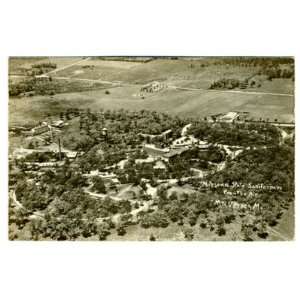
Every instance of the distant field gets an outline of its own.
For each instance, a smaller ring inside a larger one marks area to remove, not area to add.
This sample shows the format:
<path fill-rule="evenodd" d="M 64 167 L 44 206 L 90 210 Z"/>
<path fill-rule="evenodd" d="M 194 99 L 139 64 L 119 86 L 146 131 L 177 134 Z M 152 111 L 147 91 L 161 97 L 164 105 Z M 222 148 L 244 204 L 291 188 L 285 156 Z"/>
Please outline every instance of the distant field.
<path fill-rule="evenodd" d="M 136 62 L 104 60 L 93 58 L 88 60 L 78 57 L 52 57 L 26 58 L 22 57 L 10 59 L 10 69 L 14 70 L 20 67 L 30 67 L 33 63 L 50 61 L 57 64 L 58 69 L 82 60 L 79 64 L 74 65 L 52 74 L 53 76 L 70 77 L 75 86 L 82 84 L 90 85 L 89 91 L 72 92 L 55 95 L 52 99 L 47 96 L 37 96 L 30 98 L 11 99 L 9 103 L 10 121 L 21 124 L 35 120 L 39 120 L 48 113 L 57 113 L 63 109 L 70 107 L 89 108 L 96 111 L 100 108 L 109 109 L 116 109 L 123 108 L 131 110 L 137 110 L 146 109 L 187 116 L 202 117 L 234 110 L 250 112 L 252 118 L 262 118 L 277 119 L 281 121 L 294 121 L 294 97 L 285 97 L 272 95 L 242 94 L 227 93 L 226 91 L 188 91 L 167 89 L 158 93 L 145 94 L 145 100 L 138 96 L 142 85 L 153 80 L 159 80 L 175 86 L 207 89 L 213 81 L 225 77 L 230 78 L 243 79 L 257 72 L 257 67 L 247 67 L 207 64 L 213 62 L 213 58 L 201 58 L 172 60 L 168 59 L 156 59 L 146 63 Z M 264 80 L 260 88 L 247 89 L 246 91 L 251 91 L 294 94 L 294 82 L 289 79 L 274 79 L 270 81 Z M 113 87 L 109 88 L 110 94 L 106 95 L 104 90 L 95 90 L 91 82 L 75 81 L 74 78 L 103 80 L 110 81 L 119 81 L 132 84 L 131 86 Z"/>
<path fill-rule="evenodd" d="M 246 111 L 250 112 L 250 116 L 257 119 L 262 118 L 268 118 L 272 120 L 276 118 L 280 121 L 285 122 L 294 121 L 294 102 L 293 97 L 285 97 L 270 95 L 264 95 L 234 94 L 221 91 L 216 92 L 202 91 L 190 91 L 166 90 L 159 93 L 154 93 L 143 99 L 135 95 L 139 92 L 140 86 L 135 86 L 109 88 L 110 94 L 106 95 L 104 90 L 98 90 L 75 93 L 57 94 L 52 99 L 48 96 L 39 96 L 15 99 L 11 99 L 9 103 L 10 123 L 16 123 L 21 124 L 35 120 L 40 120 L 48 113 L 58 113 L 63 109 L 71 107 L 86 108 L 91 108 L 92 110 L 107 109 L 118 109 L 122 108 L 130 110 L 139 110 L 144 109 L 151 110 L 155 110 L 172 114 L 179 114 L 185 116 L 203 117 L 218 113 L 233 111 Z"/>
<path fill-rule="evenodd" d="M 47 58 L 45 57 L 10 57 L 9 60 L 9 74 L 19 73 L 20 68 L 30 68 L 32 64 L 35 64 Z"/>
<path fill-rule="evenodd" d="M 80 57 L 11 57 L 9 60 L 9 74 L 11 74 L 20 73 L 20 69 L 24 69 L 22 68 L 28 69 L 34 64 L 40 63 L 44 63 L 49 62 L 54 63 L 57 65 L 57 69 L 73 63 L 81 59 Z"/>
<path fill-rule="evenodd" d="M 126 83 L 135 83 L 144 84 L 153 81 L 159 81 L 183 87 L 192 87 L 208 89 L 212 82 L 225 78 L 244 80 L 254 75 L 259 69 L 259 67 L 246 67 L 222 65 L 207 65 L 207 62 L 212 60 L 205 59 L 181 59 L 177 60 L 161 59 L 156 59 L 146 63 L 138 62 L 116 61 L 108 61 L 95 59 L 91 59 L 57 72 L 56 76 L 87 79 L 97 79 L 109 81 L 120 81 Z M 250 90 L 256 91 L 280 93 L 293 93 L 294 83 L 289 79 L 276 79 L 272 81 L 268 81 L 262 75 L 255 79 L 261 83 L 261 87 L 257 87 Z"/>
<path fill-rule="evenodd" d="M 119 81 L 131 83 L 146 83 L 150 81 L 156 80 L 172 82 L 176 82 L 179 80 L 198 80 L 204 84 L 205 88 L 209 87 L 211 82 L 224 76 L 228 76 L 232 78 L 243 79 L 253 74 L 258 68 L 249 68 L 235 67 L 217 66 L 212 65 L 208 67 L 203 66 L 205 61 L 203 60 L 180 60 L 158 59 L 146 63 L 119 61 L 113 61 L 95 60 L 91 59 L 61 71 L 57 73 L 57 76 L 70 77 L 77 75 L 77 77 L 89 79 L 98 79 L 114 81 Z M 88 65 L 94 68 L 83 68 Z"/>

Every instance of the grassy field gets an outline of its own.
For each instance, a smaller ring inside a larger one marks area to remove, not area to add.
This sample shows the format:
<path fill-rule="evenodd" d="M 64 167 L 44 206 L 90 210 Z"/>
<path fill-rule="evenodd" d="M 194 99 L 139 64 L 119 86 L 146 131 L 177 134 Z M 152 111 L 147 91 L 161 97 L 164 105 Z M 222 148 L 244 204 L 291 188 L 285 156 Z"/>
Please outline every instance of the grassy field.
<path fill-rule="evenodd" d="M 109 88 L 110 94 L 105 94 L 105 90 L 99 90 L 74 93 L 58 94 L 52 97 L 46 96 L 38 96 L 22 98 L 16 98 L 9 101 L 9 123 L 21 125 L 29 122 L 42 120 L 48 114 L 57 114 L 64 109 L 72 107 L 76 107 L 85 109 L 90 108 L 95 111 L 101 108 L 106 109 L 118 109 L 122 108 L 130 110 L 140 110 L 142 109 L 155 110 L 176 115 L 200 117 L 231 111 L 246 111 L 250 112 L 250 116 L 257 119 L 261 117 L 272 120 L 276 118 L 281 122 L 294 120 L 294 101 L 292 97 L 284 97 L 271 95 L 243 94 L 235 94 L 222 91 L 213 92 L 207 91 L 195 91 L 167 90 L 149 95 L 142 99 L 135 95 L 139 92 L 140 86 L 137 86 Z"/>
<path fill-rule="evenodd" d="M 57 69 L 73 63 L 81 59 L 79 58 L 81 57 L 10 57 L 9 62 L 9 73 L 13 73 L 17 71 L 21 68 L 30 68 L 33 64 L 42 63 L 46 63 L 51 62 L 49 63 L 54 63 L 57 65 Z"/>
<path fill-rule="evenodd" d="M 40 120 L 48 113 L 57 113 L 62 110 L 69 107 L 90 108 L 95 111 L 100 108 L 109 109 L 115 109 L 124 108 L 130 110 L 138 110 L 145 109 L 187 116 L 202 117 L 234 110 L 250 112 L 250 117 L 276 119 L 282 121 L 294 121 L 294 97 L 285 97 L 273 95 L 257 94 L 236 94 L 223 91 L 200 91 L 166 90 L 156 93 L 145 94 L 145 100 L 138 96 L 142 85 L 153 80 L 159 80 L 171 85 L 183 87 L 194 87 L 207 89 L 212 81 L 225 77 L 229 78 L 244 79 L 257 71 L 257 67 L 247 67 L 207 64 L 213 62 L 212 58 L 181 59 L 177 60 L 163 59 L 156 59 L 146 63 L 121 61 L 108 61 L 92 58 L 57 72 L 53 76 L 71 77 L 75 87 L 80 83 L 73 78 L 90 79 L 98 79 L 110 81 L 119 81 L 133 84 L 129 86 L 115 87 L 110 88 L 110 94 L 106 95 L 103 89 L 92 91 L 92 83 L 81 81 L 80 84 L 87 85 L 88 91 L 74 92 L 58 94 L 52 98 L 47 96 L 37 96 L 30 98 L 11 99 L 9 103 L 10 123 L 24 124 L 33 120 Z M 30 67 L 33 63 L 50 61 L 57 64 L 58 69 L 72 64 L 79 61 L 81 57 L 34 57 L 23 58 L 10 58 L 10 72 L 22 67 Z M 264 80 L 261 87 L 245 90 L 251 91 L 294 94 L 294 82 L 289 79 L 274 79 L 270 81 Z"/>
<path fill-rule="evenodd" d="M 258 72 L 259 67 L 246 67 L 222 65 L 206 65 L 207 62 L 211 62 L 211 59 L 181 59 L 177 60 L 161 59 L 157 59 L 146 63 L 119 61 L 108 61 L 91 59 L 88 61 L 83 61 L 75 66 L 56 72 L 57 76 L 75 78 L 94 79 L 98 79 L 110 81 L 119 81 L 127 83 L 135 83 L 144 84 L 155 80 L 165 82 L 169 84 L 178 85 L 184 87 L 209 88 L 212 82 L 216 81 L 222 78 L 229 78 L 243 80 Z M 267 92 L 288 93 L 293 93 L 294 83 L 289 79 L 284 79 L 267 81 L 265 76 L 255 76 L 261 83 L 261 87 L 250 90 Z M 85 66 L 91 66 L 91 68 L 85 68 Z"/>
<path fill-rule="evenodd" d="M 218 66 L 212 65 L 208 67 L 204 67 L 203 64 L 206 61 L 202 59 L 196 60 L 190 60 L 186 59 L 182 60 L 157 59 L 146 63 L 134 62 L 97 60 L 91 59 L 61 71 L 57 72 L 57 76 L 68 77 L 77 77 L 91 79 L 99 79 L 111 81 L 120 81 L 130 83 L 139 83 L 144 84 L 154 80 L 165 81 L 173 83 L 177 83 L 183 80 L 196 80 L 201 83 L 204 88 L 208 88 L 211 82 L 225 76 L 230 78 L 243 79 L 253 74 L 258 68 L 246 68 L 236 67 Z M 83 68 L 88 65 L 94 68 Z"/>

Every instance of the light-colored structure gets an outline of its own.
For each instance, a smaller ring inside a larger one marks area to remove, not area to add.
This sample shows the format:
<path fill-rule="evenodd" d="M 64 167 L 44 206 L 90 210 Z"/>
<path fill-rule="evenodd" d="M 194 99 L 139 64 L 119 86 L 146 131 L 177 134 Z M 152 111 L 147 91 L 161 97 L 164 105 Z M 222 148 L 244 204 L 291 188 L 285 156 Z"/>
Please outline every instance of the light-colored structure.
<path fill-rule="evenodd" d="M 229 112 L 224 115 L 220 116 L 217 120 L 220 122 L 232 123 L 239 115 L 237 112 Z"/>
<path fill-rule="evenodd" d="M 31 134 L 34 135 L 38 135 L 49 131 L 50 129 L 48 125 L 46 124 L 42 124 L 44 125 L 38 126 L 36 127 L 31 129 Z"/>
<path fill-rule="evenodd" d="M 157 148 L 155 145 L 151 144 L 145 144 L 144 146 L 144 150 L 145 150 L 147 154 L 155 157 L 160 156 L 162 156 L 170 151 L 170 149 L 168 148 Z"/>
<path fill-rule="evenodd" d="M 145 85 L 141 88 L 141 92 L 146 92 L 150 93 L 157 92 L 163 89 L 164 87 L 165 86 L 161 83 L 157 81 L 154 81 Z"/>
<path fill-rule="evenodd" d="M 164 162 L 160 160 L 158 160 L 153 167 L 154 170 L 166 170 L 166 166 Z"/>
<path fill-rule="evenodd" d="M 59 128 L 63 127 L 64 123 L 64 121 L 60 120 L 56 121 L 55 120 L 52 124 L 53 127 L 58 127 Z"/>

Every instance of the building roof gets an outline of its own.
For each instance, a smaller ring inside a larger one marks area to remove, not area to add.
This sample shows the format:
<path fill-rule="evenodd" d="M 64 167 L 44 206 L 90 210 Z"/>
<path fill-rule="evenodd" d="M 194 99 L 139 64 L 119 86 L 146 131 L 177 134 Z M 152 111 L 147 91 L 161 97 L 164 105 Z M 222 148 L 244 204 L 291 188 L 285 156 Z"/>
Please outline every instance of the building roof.
<path fill-rule="evenodd" d="M 68 151 L 70 152 L 66 152 L 66 156 L 69 158 L 75 158 L 77 156 L 77 152 L 76 152 Z"/>
<path fill-rule="evenodd" d="M 235 119 L 238 115 L 238 113 L 236 112 L 229 112 L 219 118 L 219 120 L 226 120 L 231 121 Z"/>
<path fill-rule="evenodd" d="M 162 161 L 158 160 L 154 166 L 153 169 L 166 169 L 166 166 Z"/>
<path fill-rule="evenodd" d="M 155 159 L 153 157 L 149 156 L 148 158 L 144 159 L 136 159 L 135 162 L 136 164 L 143 163 L 151 163 L 155 161 Z"/>
<path fill-rule="evenodd" d="M 166 135 L 172 132 L 172 131 L 173 130 L 169 129 L 165 131 L 160 134 L 160 136 Z"/>
<path fill-rule="evenodd" d="M 188 150 L 188 148 L 183 147 L 181 148 L 175 149 L 171 149 L 170 152 L 169 152 L 165 154 L 164 155 L 165 158 L 170 158 L 175 156 L 180 155 Z"/>
<path fill-rule="evenodd" d="M 143 146 L 147 149 L 157 150 L 160 151 L 165 152 L 169 152 L 169 148 L 159 148 L 157 147 L 153 144 L 146 144 Z"/>

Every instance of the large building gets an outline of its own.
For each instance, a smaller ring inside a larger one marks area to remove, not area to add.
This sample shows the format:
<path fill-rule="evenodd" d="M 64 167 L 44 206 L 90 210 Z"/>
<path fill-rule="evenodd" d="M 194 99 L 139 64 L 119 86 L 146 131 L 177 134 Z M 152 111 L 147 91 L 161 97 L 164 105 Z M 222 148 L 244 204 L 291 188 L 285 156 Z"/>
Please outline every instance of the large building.
<path fill-rule="evenodd" d="M 150 93 L 157 92 L 163 89 L 164 87 L 165 86 L 161 83 L 156 81 L 149 83 L 145 85 L 141 88 L 141 92 L 146 92 Z"/>

